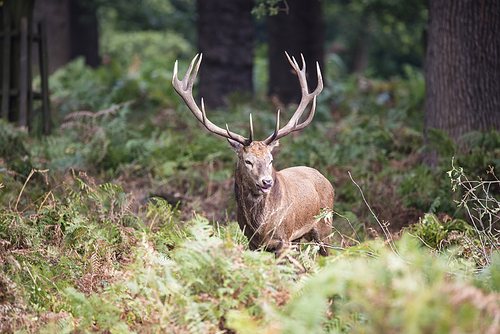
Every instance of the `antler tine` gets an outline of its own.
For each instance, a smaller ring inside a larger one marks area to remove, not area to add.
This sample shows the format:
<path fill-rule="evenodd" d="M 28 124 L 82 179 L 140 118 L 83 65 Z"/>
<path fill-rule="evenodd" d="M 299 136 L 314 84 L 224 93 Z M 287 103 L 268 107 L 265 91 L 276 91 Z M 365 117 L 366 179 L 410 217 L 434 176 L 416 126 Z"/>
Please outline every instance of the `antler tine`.
<path fill-rule="evenodd" d="M 252 142 L 253 138 L 253 130 L 252 128 L 250 138 L 246 138 L 230 131 L 226 125 L 226 129 L 222 129 L 214 124 L 207 118 L 203 98 L 201 101 L 201 111 L 195 101 L 192 92 L 194 84 L 202 59 L 202 54 L 197 54 L 192 60 L 184 78 L 180 81 L 177 76 L 178 74 L 178 62 L 176 61 L 174 66 L 172 84 L 177 93 L 182 97 L 186 104 L 193 114 L 207 129 L 209 131 L 224 137 L 232 139 L 246 146 Z"/>
<path fill-rule="evenodd" d="M 312 94 L 315 96 L 317 96 L 320 94 L 324 87 L 323 82 L 320 66 L 318 61 L 317 60 L 316 64 L 318 80 L 318 84 L 315 90 Z"/>
<path fill-rule="evenodd" d="M 309 125 L 313 118 L 316 106 L 316 97 L 319 95 L 323 88 L 323 81 L 318 61 L 316 63 L 318 78 L 318 84 L 315 90 L 311 94 L 309 92 L 306 75 L 306 63 L 303 54 L 301 54 L 302 64 L 302 68 L 300 68 L 294 56 L 291 59 L 287 52 L 285 52 L 287 58 L 298 75 L 302 93 L 302 97 L 297 109 L 287 124 L 281 129 L 279 129 L 279 125 L 276 126 L 275 132 L 264 141 L 265 144 L 269 144 L 281 138 L 294 131 L 300 130 Z M 298 122 L 303 113 L 312 100 L 312 105 L 307 118 L 304 122 L 298 124 Z M 278 113 L 277 123 L 279 119 L 279 115 Z"/>
<path fill-rule="evenodd" d="M 207 121 L 208 120 L 206 116 L 206 112 L 204 103 L 204 99 L 202 97 L 201 100 L 201 106 L 202 114 L 202 118 L 201 123 L 205 125 Z"/>
<path fill-rule="evenodd" d="M 199 67 L 200 67 L 203 55 L 204 54 L 200 54 L 199 56 L 200 56 L 198 61 L 196 64 L 193 75 L 191 76 L 190 77 L 189 82 L 189 86 L 190 86 L 192 90 L 193 85 L 194 87 L 194 82 L 198 73 Z M 198 53 L 193 59 L 191 62 L 187 72 L 185 78 L 190 74 L 193 67 L 194 62 L 195 62 L 197 57 L 198 57 Z"/>
<path fill-rule="evenodd" d="M 276 125 L 274 133 L 268 138 L 264 141 L 267 146 L 275 140 L 277 135 L 279 131 L 279 125 L 280 109 L 278 109 L 276 117 Z"/>
<path fill-rule="evenodd" d="M 302 129 L 306 127 L 306 126 L 310 124 L 313 118 L 315 113 L 316 103 L 316 96 L 314 96 L 313 100 L 312 105 L 308 114 L 308 115 L 307 119 L 303 122 L 299 124 L 296 124 L 293 130 L 293 131 L 297 131 Z"/>
<path fill-rule="evenodd" d="M 254 137 L 253 128 L 252 115 L 250 112 L 250 132 L 249 139 L 248 139 L 250 143 L 253 141 L 253 135 Z"/>

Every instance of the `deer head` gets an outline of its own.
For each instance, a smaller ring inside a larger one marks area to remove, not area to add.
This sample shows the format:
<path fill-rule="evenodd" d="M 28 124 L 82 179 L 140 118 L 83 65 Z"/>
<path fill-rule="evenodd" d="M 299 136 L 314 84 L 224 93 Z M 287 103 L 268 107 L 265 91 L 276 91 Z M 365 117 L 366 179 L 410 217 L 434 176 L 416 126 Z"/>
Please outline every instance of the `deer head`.
<path fill-rule="evenodd" d="M 277 140 L 268 145 L 262 142 L 253 142 L 249 145 L 245 146 L 234 140 L 228 138 L 231 148 L 237 153 L 238 157 L 237 170 L 240 174 L 243 182 L 243 186 L 256 196 L 261 195 L 265 195 L 269 193 L 274 183 L 274 170 L 272 165 L 273 161 L 272 149 L 279 144 Z"/>

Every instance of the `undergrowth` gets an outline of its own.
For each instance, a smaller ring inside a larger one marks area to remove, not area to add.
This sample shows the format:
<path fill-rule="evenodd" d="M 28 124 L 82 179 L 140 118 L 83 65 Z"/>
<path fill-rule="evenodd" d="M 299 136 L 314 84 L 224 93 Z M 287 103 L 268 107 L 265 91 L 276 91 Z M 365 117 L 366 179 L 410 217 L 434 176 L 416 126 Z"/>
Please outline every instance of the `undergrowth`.
<path fill-rule="evenodd" d="M 500 164 L 500 136 L 498 132 L 471 133 L 464 137 L 469 149 L 458 148 L 444 132 L 430 129 L 428 143 L 424 146 L 422 118 L 425 88 L 422 72 L 407 66 L 403 75 L 386 80 L 346 75 L 342 61 L 332 56 L 313 123 L 298 134 L 282 138 L 276 150 L 276 169 L 304 164 L 317 169 L 331 181 L 336 191 L 335 212 L 323 212 L 333 218 L 332 256 L 318 259 L 316 245 L 305 244 L 285 262 L 264 252 L 250 252 L 236 219 L 232 180 L 236 158 L 224 140 L 206 132 L 171 88 L 173 60 L 180 57 L 181 73 L 192 53 L 190 44 L 173 34 L 167 43 L 155 49 L 163 33 L 147 32 L 131 36 L 124 34 L 106 45 L 104 65 L 93 71 L 79 58 L 50 77 L 52 104 L 56 110 L 55 131 L 43 139 L 0 120 L 0 300 L 1 332 L 44 332 L 305 333 L 326 332 L 337 333 L 436 332 L 494 333 L 499 331 L 500 258 L 498 254 L 499 182 L 494 172 Z M 266 138 L 274 129 L 276 107 L 264 97 L 265 87 L 256 87 L 256 98 L 250 102 L 231 95 L 227 110 L 207 110 L 208 117 L 217 125 L 228 123 L 235 132 L 247 134 L 249 114 L 253 115 L 256 138 Z M 421 163 L 428 152 L 436 152 L 441 158 L 434 169 Z M 257 54 L 256 71 L 262 75 L 265 59 Z M 283 118 L 289 119 L 295 106 L 281 107 Z M 303 275 L 297 263 L 308 270 Z"/>
<path fill-rule="evenodd" d="M 291 262 L 277 259 L 270 253 L 249 251 L 246 239 L 235 222 L 225 226 L 213 224 L 198 214 L 182 221 L 179 211 L 161 198 L 153 198 L 135 211 L 133 197 L 116 184 L 99 184 L 82 172 L 74 176 L 74 186 L 65 183 L 62 197 L 49 192 L 42 201 L 25 208 L 13 205 L 0 211 L 1 249 L 0 303 L 2 315 L 2 333 L 18 331 L 47 333 L 80 331 L 95 332 L 130 333 L 136 332 L 219 333 L 235 331 L 239 333 L 312 333 L 449 332 L 494 333 L 499 330 L 500 272 L 499 257 L 485 223 L 498 220 L 498 202 L 488 191 L 488 183 L 468 182 L 459 168 L 454 167 L 450 173 L 456 186 L 473 186 L 459 204 L 478 209 L 476 229 L 462 221 L 441 221 L 433 214 L 396 240 L 371 240 L 349 247 L 332 249 L 332 256 L 316 260 L 314 252 L 303 252 L 298 259 L 309 266 L 305 275 Z M 491 203 L 487 212 L 479 211 L 485 203 Z"/>

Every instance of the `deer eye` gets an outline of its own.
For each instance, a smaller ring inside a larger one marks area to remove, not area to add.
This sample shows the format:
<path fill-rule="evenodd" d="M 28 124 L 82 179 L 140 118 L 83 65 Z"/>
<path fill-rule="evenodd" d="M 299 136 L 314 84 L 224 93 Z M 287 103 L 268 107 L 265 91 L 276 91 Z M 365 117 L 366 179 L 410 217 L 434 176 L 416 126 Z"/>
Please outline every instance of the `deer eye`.
<path fill-rule="evenodd" d="M 247 160 L 245 160 L 245 163 L 250 166 L 252 166 L 253 165 L 251 161 Z"/>
<path fill-rule="evenodd" d="M 271 160 L 269 164 L 271 165 L 273 162 L 273 160 Z"/>

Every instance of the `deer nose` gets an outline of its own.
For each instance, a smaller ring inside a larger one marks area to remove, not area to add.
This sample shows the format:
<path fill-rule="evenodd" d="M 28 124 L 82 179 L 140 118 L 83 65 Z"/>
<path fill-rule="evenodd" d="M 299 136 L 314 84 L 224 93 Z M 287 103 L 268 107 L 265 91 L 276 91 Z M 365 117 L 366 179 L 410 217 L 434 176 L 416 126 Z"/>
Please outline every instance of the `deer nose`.
<path fill-rule="evenodd" d="M 269 180 L 263 179 L 262 182 L 263 187 L 268 188 L 272 186 L 273 184 L 273 180 L 271 179 Z"/>

